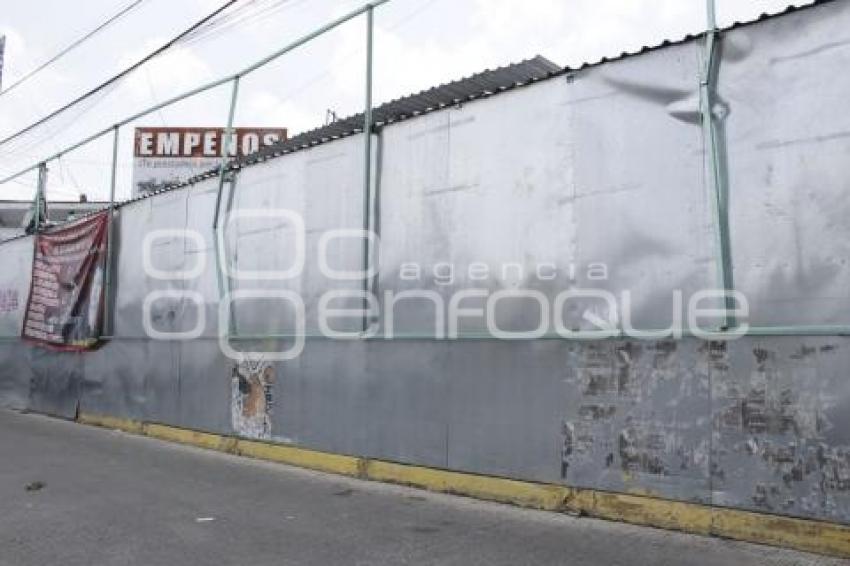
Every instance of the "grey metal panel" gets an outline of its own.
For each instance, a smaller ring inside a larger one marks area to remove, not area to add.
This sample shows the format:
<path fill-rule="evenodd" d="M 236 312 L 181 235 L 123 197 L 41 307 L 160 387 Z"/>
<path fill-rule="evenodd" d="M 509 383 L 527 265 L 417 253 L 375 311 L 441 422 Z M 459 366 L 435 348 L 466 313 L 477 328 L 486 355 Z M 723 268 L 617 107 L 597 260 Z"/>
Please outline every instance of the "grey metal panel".
<path fill-rule="evenodd" d="M 610 269 L 607 280 L 590 280 L 581 273 L 577 284 L 608 290 L 620 298 L 625 290 L 632 293 L 632 323 L 637 328 L 669 328 L 672 319 L 672 292 L 681 290 L 686 300 L 696 291 L 716 287 L 718 282 L 711 208 L 711 190 L 706 186 L 702 133 L 699 123 L 699 43 L 692 41 L 578 72 L 566 91 L 571 131 L 569 150 L 574 169 L 572 184 L 561 199 L 571 203 L 576 225 L 574 253 L 581 264 L 602 263 Z"/>
<path fill-rule="evenodd" d="M 34 241 L 32 237 L 25 237 L 0 244 L 0 292 L 3 306 L 0 310 L 0 336 L 7 337 L 20 336 L 23 322 L 23 318 L 29 294 L 34 248 Z"/>
<path fill-rule="evenodd" d="M 568 346 L 564 370 L 567 393 L 562 417 L 563 457 L 562 478 L 567 484 L 613 491 L 653 493 L 667 498 L 708 503 L 711 496 L 708 479 L 711 440 L 708 366 L 705 361 L 708 343 L 697 340 L 678 341 L 622 341 L 573 343 Z"/>
<path fill-rule="evenodd" d="M 203 298 L 204 305 L 193 304 L 183 312 L 181 330 L 186 331 L 195 328 L 202 322 L 198 318 L 200 309 L 204 310 L 201 335 L 205 337 L 216 337 L 218 333 L 218 313 L 219 293 L 215 247 L 216 241 L 212 226 L 219 184 L 219 179 L 215 177 L 198 183 L 188 189 L 187 206 L 186 229 L 196 235 L 202 243 L 190 238 L 184 242 L 185 268 L 191 270 L 201 262 L 203 266 L 199 276 L 188 279 L 182 282 L 183 289 L 198 294 Z M 226 183 L 223 189 L 223 204 L 229 196 L 230 184 Z"/>
<path fill-rule="evenodd" d="M 380 193 L 382 290 L 428 289 L 442 294 L 446 301 L 456 292 L 472 288 L 495 290 L 519 288 L 541 290 L 552 303 L 558 292 L 572 288 L 598 288 L 617 294 L 632 291 L 632 324 L 639 328 L 663 328 L 671 325 L 673 292 L 680 289 L 686 298 L 698 290 L 715 287 L 717 282 L 709 193 L 705 185 L 701 133 L 698 120 L 698 51 L 692 42 L 606 66 L 590 68 L 566 79 L 553 79 L 545 83 L 385 128 Z M 506 330 L 533 328 L 538 319 L 525 303 L 506 303 Z M 433 330 L 412 308 L 396 317 L 396 331 Z M 420 281 L 406 281 L 401 272 L 410 262 L 423 267 Z M 583 309 L 577 307 L 564 315 L 569 326 L 588 327 L 581 317 Z M 474 263 L 487 265 L 490 277 L 473 280 L 470 268 Z M 485 331 L 483 320 L 463 320 L 462 329 L 472 332 Z M 454 281 L 443 285 L 434 272 L 447 273 L 454 270 Z M 593 267 L 603 265 L 607 274 L 599 279 Z M 600 304 L 587 301 L 585 306 L 594 311 Z M 536 270 L 545 267 L 545 280 Z"/>
<path fill-rule="evenodd" d="M 315 340 L 307 343 L 305 351 L 298 359 L 276 364 L 272 436 L 277 440 L 328 451 L 446 468 L 447 416 L 445 359 L 449 350 L 448 344 L 435 342 L 338 342 Z"/>
<path fill-rule="evenodd" d="M 454 222 L 451 210 L 444 210 L 440 197 L 430 200 L 426 195 L 449 187 L 449 168 L 451 111 L 447 110 L 388 127 L 383 132 L 383 144 L 379 211 L 381 235 L 379 288 L 382 293 L 387 290 L 401 292 L 407 290 L 433 289 L 433 268 L 436 263 L 448 260 L 451 248 Z M 433 315 L 418 302 L 412 306 L 400 305 L 394 315 L 396 332 L 412 332 L 434 328 Z M 400 276 L 404 263 L 414 262 L 423 268 L 422 279 L 408 281 Z M 387 306 L 382 300 L 382 311 L 386 312 Z"/>
<path fill-rule="evenodd" d="M 850 245 L 850 200 L 847 195 L 850 172 L 850 116 L 846 110 L 850 78 L 845 71 L 850 63 L 850 3 L 832 2 L 724 33 L 718 92 L 728 113 L 725 123 L 729 176 L 731 238 L 735 286 L 749 298 L 752 323 L 759 326 L 801 324 L 850 324 L 850 292 L 848 288 Z"/>
<path fill-rule="evenodd" d="M 227 434 L 233 431 L 231 420 L 231 379 L 233 362 L 222 355 L 217 340 L 203 339 L 178 343 L 179 384 L 177 393 L 179 402 L 177 420 L 168 422 L 189 428 Z M 167 394 L 167 388 L 160 385 L 160 394 Z"/>
<path fill-rule="evenodd" d="M 164 422 L 177 422 L 179 391 L 177 360 L 177 347 L 176 343 L 145 340 L 117 340 L 109 341 L 101 349 L 83 354 L 84 370 L 80 399 L 80 408 L 82 412 L 99 415 L 119 415 L 125 418 Z"/>
<path fill-rule="evenodd" d="M 409 287 L 439 291 L 447 301 L 454 292 L 475 287 L 493 290 L 515 286 L 523 288 L 534 287 L 534 264 L 551 261 L 560 267 L 573 258 L 569 248 L 573 226 L 568 211 L 563 213 L 554 205 L 571 179 L 571 163 L 564 149 L 570 136 L 558 105 L 564 98 L 564 84 L 551 82 L 387 128 L 385 135 L 381 191 L 381 232 L 382 240 L 380 289 L 401 291 Z M 468 275 L 469 264 L 484 263 L 493 271 L 487 281 L 475 282 Z M 404 264 L 419 264 L 423 271 L 421 281 L 405 281 L 401 274 Z M 504 277 L 500 266 L 506 263 L 520 263 L 525 269 L 519 280 Z M 483 331 L 483 321 L 467 321 L 466 330 Z M 398 319 L 395 326 L 400 330 L 423 330 Z M 531 141 L 536 138 L 544 140 L 545 152 Z M 450 270 L 454 270 L 452 283 L 447 283 Z"/>
<path fill-rule="evenodd" d="M 23 410 L 29 408 L 29 403 L 32 372 L 28 357 L 25 350 L 20 343 L 11 341 L 0 341 L 0 391 L 0 407 Z"/>
<path fill-rule="evenodd" d="M 715 441 L 713 463 L 713 502 L 720 505 L 850 523 L 850 384 L 846 370 L 850 363 L 850 339 L 783 337 L 779 338 L 748 338 L 728 343 L 727 348 L 715 348 L 710 360 L 714 395 L 712 400 Z"/>
<path fill-rule="evenodd" d="M 115 291 L 114 336 L 137 338 L 147 336 L 142 322 L 144 301 L 150 293 L 158 291 L 182 291 L 185 284 L 179 279 L 158 279 L 145 272 L 143 260 L 143 248 L 149 235 L 161 230 L 183 231 L 186 226 L 188 191 L 174 191 L 136 202 L 122 208 L 116 224 L 118 234 L 117 265 L 117 277 Z M 186 238 L 176 233 L 148 240 L 152 267 L 163 272 L 177 273 L 190 268 L 184 250 L 188 244 Z M 183 312 L 195 307 L 186 298 L 162 297 L 151 304 L 150 320 L 154 329 L 163 332 L 184 332 Z"/>
<path fill-rule="evenodd" d="M 560 81 L 553 81 L 387 128 L 385 132 L 380 204 L 381 232 L 382 236 L 380 290 L 423 289 L 438 292 L 447 303 L 456 292 L 474 288 L 495 290 L 515 288 L 549 290 L 566 289 L 572 262 L 576 261 L 574 242 L 575 225 L 570 206 L 559 207 L 559 200 L 568 192 L 573 172 L 568 146 L 573 142 L 564 105 L 566 86 Z M 423 322 L 421 312 L 432 312 L 418 305 L 396 313 L 395 327 L 400 332 L 433 332 L 433 323 Z M 510 308 L 502 329 L 535 328 L 535 323 L 526 303 L 505 302 Z M 546 282 L 536 279 L 536 266 L 550 263 L 556 267 L 557 280 Z M 460 326 L 464 331 L 481 332 L 486 329 L 482 319 L 465 319 Z M 411 265 L 421 266 L 422 274 L 418 281 L 403 275 Z M 488 276 L 479 280 L 469 269 L 477 264 L 490 270 Z M 463 306 L 476 305 L 474 298 Z M 535 140 L 542 140 L 543 151 Z"/>
<path fill-rule="evenodd" d="M 272 435 L 285 441 L 321 450 L 346 454 L 358 454 L 366 442 L 364 424 L 369 417 L 362 411 L 367 394 L 363 387 L 365 358 L 363 354 L 364 344 L 356 342 L 333 343 L 317 340 L 308 342 L 304 352 L 297 359 L 277 364 L 276 395 Z"/>
<path fill-rule="evenodd" d="M 512 342 L 482 341 L 449 343 L 447 359 L 442 368 L 445 374 L 449 412 L 447 435 L 448 468 L 480 473 L 556 483 L 561 482 L 561 420 L 566 417 L 569 398 L 567 384 L 567 344 L 562 342 Z"/>
<path fill-rule="evenodd" d="M 83 378 L 83 354 L 79 353 L 60 352 L 36 346 L 21 346 L 16 354 L 28 357 L 31 374 L 30 401 L 29 408 L 35 411 L 65 418 L 75 418 L 78 409 L 81 383 Z"/>
<path fill-rule="evenodd" d="M 273 280 L 232 280 L 233 290 L 285 290 L 297 292 L 305 305 L 307 331 L 316 331 L 318 299 L 329 290 L 357 290 L 363 287 L 361 281 L 334 281 L 320 272 L 318 260 L 320 238 L 328 231 L 338 229 L 360 230 L 363 226 L 363 181 L 362 136 L 345 139 L 331 145 L 321 146 L 243 170 L 237 177 L 233 211 L 259 211 L 277 214 L 295 214 L 302 220 L 304 232 L 299 235 L 304 241 L 305 257 L 303 269 L 292 278 Z M 243 271 L 287 271 L 295 265 L 295 241 L 299 236 L 293 219 L 282 216 L 277 218 L 244 217 L 230 220 L 228 231 L 228 257 L 233 268 Z M 238 331 L 243 334 L 280 333 L 293 331 L 293 311 L 291 302 L 276 300 L 244 300 L 235 305 Z M 362 239 L 356 238 L 334 239 L 327 247 L 328 265 L 336 271 L 358 271 L 362 269 Z M 360 322 L 349 321 L 349 326 L 333 326 L 341 331 L 360 328 Z M 351 302 L 339 301 L 334 307 L 352 307 Z"/>
<path fill-rule="evenodd" d="M 376 458 L 445 468 L 449 467 L 448 451 L 450 399 L 448 364 L 452 345 L 439 342 L 405 342 L 399 343 L 375 341 L 368 343 L 363 351 L 365 356 L 363 374 L 359 379 L 358 408 L 362 415 L 362 430 L 357 447 L 363 446 L 364 453 Z"/>
<path fill-rule="evenodd" d="M 578 343 L 554 342 L 510 343 L 488 342 L 452 343 L 447 370 L 451 417 L 449 429 L 449 468 L 604 490 L 650 492 L 667 498 L 705 502 L 711 500 L 708 482 L 709 451 L 707 366 L 699 362 L 701 352 L 696 342 L 596 342 Z"/>

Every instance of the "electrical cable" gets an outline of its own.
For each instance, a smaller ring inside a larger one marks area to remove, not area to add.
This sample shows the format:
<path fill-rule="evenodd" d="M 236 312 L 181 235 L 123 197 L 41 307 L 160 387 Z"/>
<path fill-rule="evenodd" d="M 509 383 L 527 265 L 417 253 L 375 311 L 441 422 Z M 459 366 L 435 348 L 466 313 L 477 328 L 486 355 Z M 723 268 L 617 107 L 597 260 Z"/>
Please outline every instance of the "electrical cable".
<path fill-rule="evenodd" d="M 140 5 L 145 0 L 135 0 L 92 30 L 70 44 L 43 63 L 30 71 L 6 88 L 0 91 L 0 97 L 12 90 L 52 64 L 86 41 Z"/>
<path fill-rule="evenodd" d="M 181 45 L 190 45 L 217 37 L 237 26 L 243 26 L 261 19 L 267 20 L 271 15 L 285 7 L 291 7 L 295 0 L 264 0 L 268 5 L 257 4 L 258 0 L 252 0 L 241 8 L 246 9 L 256 5 L 254 10 L 243 13 L 237 10 L 228 15 L 210 23 L 206 29 L 199 29 L 190 36 L 181 41 Z M 297 0 L 303 2 L 306 0 Z"/>
<path fill-rule="evenodd" d="M 45 123 L 70 108 L 89 98 L 103 89 L 113 85 L 135 70 L 172 47 L 185 37 L 236 3 L 239 0 L 228 0 L 228 1 L 158 48 L 138 61 L 102 83 L 47 115 L 16 132 L 0 140 L 1 146 Z"/>

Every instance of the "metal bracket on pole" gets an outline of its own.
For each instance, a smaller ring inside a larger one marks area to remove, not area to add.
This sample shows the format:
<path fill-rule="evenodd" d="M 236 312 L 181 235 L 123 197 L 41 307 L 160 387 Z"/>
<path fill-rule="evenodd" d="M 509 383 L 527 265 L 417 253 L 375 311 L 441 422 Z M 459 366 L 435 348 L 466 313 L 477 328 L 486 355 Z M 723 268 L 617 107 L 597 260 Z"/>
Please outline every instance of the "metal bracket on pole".
<path fill-rule="evenodd" d="M 718 286 L 726 292 L 723 307 L 725 312 L 724 317 L 723 330 L 737 327 L 737 322 L 732 314 L 735 308 L 734 299 L 729 295 L 734 289 L 731 255 L 731 245 L 729 231 L 728 206 L 728 191 L 725 172 L 725 161 L 721 158 L 715 112 L 715 98 L 717 71 L 717 40 L 718 36 L 715 4 L 715 0 L 707 0 L 707 16 L 708 26 L 705 37 L 705 58 L 700 80 L 700 93 L 703 134 L 708 158 L 707 170 L 712 190 L 711 206 L 714 218 L 715 235 L 718 258 Z"/>
<path fill-rule="evenodd" d="M 371 4 L 366 12 L 367 19 L 366 24 L 366 63 L 364 124 L 363 128 L 364 138 L 364 164 L 363 219 L 363 227 L 364 233 L 362 254 L 363 262 L 363 293 L 369 293 L 369 279 L 368 274 L 370 263 L 370 252 L 371 240 L 369 236 L 371 228 L 372 139 L 373 120 L 372 109 L 373 67 L 373 44 L 374 8 Z M 364 295 L 363 308 L 363 317 L 362 332 L 367 332 L 371 324 L 370 317 L 368 310 L 369 302 Z"/>
<path fill-rule="evenodd" d="M 113 144 L 109 200 L 109 215 L 107 227 L 107 249 L 104 273 L 105 282 L 104 287 L 104 334 L 110 337 L 113 333 L 113 326 L 111 322 L 113 300 L 112 285 L 112 277 L 114 246 L 113 242 L 114 234 L 114 218 L 118 152 L 119 136 L 119 125 L 113 126 Z"/>

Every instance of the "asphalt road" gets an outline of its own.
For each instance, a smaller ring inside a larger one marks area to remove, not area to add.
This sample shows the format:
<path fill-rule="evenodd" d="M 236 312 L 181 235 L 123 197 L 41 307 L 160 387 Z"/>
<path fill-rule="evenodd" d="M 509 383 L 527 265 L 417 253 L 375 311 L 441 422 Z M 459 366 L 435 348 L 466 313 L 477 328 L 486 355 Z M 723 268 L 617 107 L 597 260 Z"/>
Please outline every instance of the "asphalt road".
<path fill-rule="evenodd" d="M 0 566 L 202 565 L 393 565 L 404 564 L 455 565 L 665 565 L 838 564 L 843 562 L 760 546 L 535 511 L 339 477 L 225 455 L 43 417 L 0 411 Z"/>

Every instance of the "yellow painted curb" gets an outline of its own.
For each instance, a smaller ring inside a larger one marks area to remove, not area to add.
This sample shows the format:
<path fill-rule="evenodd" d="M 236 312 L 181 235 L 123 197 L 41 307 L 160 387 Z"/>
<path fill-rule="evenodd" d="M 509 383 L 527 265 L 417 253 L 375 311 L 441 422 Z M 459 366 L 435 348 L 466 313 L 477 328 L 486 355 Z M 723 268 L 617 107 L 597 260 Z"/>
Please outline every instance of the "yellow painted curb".
<path fill-rule="evenodd" d="M 728 509 L 715 509 L 713 515 L 712 533 L 718 536 L 783 547 L 842 557 L 850 558 L 850 527 L 821 521 L 807 520 Z"/>
<path fill-rule="evenodd" d="M 595 491 L 592 495 L 593 502 L 591 508 L 586 510 L 587 514 L 596 517 L 673 530 L 677 530 L 704 535 L 711 535 L 713 507 L 700 504 L 667 500 L 654 497 Z"/>
<path fill-rule="evenodd" d="M 150 423 L 144 425 L 144 434 L 151 437 L 163 440 L 209 449 L 230 453 L 234 453 L 237 440 L 236 438 L 210 433 L 201 432 L 158 424 Z"/>
<path fill-rule="evenodd" d="M 365 468 L 365 477 L 372 480 L 414 486 L 438 492 L 457 494 L 533 508 L 556 511 L 564 509 L 564 503 L 571 491 L 569 488 L 548 484 L 539 484 L 514 480 L 393 463 L 375 460 L 367 460 Z"/>
<path fill-rule="evenodd" d="M 79 414 L 79 423 L 118 429 L 159 439 L 341 475 L 417 487 L 437 492 L 448 493 L 549 511 L 569 511 L 594 517 L 703 535 L 714 535 L 733 539 L 850 558 L 850 526 L 813 520 L 799 519 L 662 499 L 652 496 L 615 493 L 472 474 L 322 452 L 302 448 L 196 431 L 154 423 L 147 423 L 99 415 Z"/>
<path fill-rule="evenodd" d="M 239 439 L 236 444 L 236 453 L 246 456 L 335 474 L 351 476 L 360 476 L 361 459 L 355 457 L 326 453 L 289 446 Z"/>
<path fill-rule="evenodd" d="M 143 430 L 144 424 L 138 421 L 113 417 L 82 413 L 77 416 L 77 421 L 84 424 L 139 434 L 144 434 Z"/>

